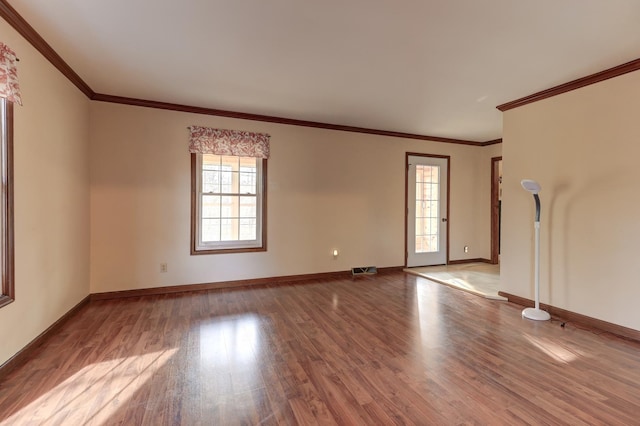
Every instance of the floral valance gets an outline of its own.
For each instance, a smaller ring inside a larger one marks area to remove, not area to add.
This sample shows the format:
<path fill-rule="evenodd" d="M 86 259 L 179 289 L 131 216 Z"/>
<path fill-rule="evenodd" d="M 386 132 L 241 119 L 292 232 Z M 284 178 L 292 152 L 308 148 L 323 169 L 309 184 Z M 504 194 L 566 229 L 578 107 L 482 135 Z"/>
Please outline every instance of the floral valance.
<path fill-rule="evenodd" d="M 270 154 L 270 135 L 267 134 L 223 129 L 217 129 L 198 126 L 189 126 L 190 133 L 189 152 L 194 153 L 223 155 L 244 156 L 268 159 Z"/>
<path fill-rule="evenodd" d="M 3 43 L 0 41 L 0 98 L 4 98 L 8 101 L 22 105 L 22 103 L 18 81 L 16 63 L 17 59 L 14 51 Z"/>

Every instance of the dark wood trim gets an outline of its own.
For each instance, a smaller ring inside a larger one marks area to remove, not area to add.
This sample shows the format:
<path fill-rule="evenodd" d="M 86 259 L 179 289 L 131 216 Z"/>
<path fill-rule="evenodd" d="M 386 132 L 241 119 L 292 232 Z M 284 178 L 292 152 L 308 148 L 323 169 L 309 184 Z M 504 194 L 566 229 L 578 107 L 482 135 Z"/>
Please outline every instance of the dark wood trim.
<path fill-rule="evenodd" d="M 640 341 L 640 331 L 594 318 L 588 316 L 552 306 L 547 304 L 541 303 L 540 308 L 549 312 L 554 317 L 570 322 L 574 322 L 590 328 L 596 329 L 633 340 Z M 498 294 L 508 299 L 508 301 L 525 307 L 534 307 L 535 304 L 533 300 L 501 291 Z"/>
<path fill-rule="evenodd" d="M 196 176 L 197 170 L 197 158 L 196 154 L 192 153 L 190 154 L 191 174 L 191 178 L 190 223 L 190 254 L 193 255 L 198 253 L 195 250 L 196 245 L 197 233 L 196 225 L 197 217 L 196 209 L 197 203 L 197 181 Z"/>
<path fill-rule="evenodd" d="M 450 197 L 451 191 L 451 178 L 450 180 L 451 172 L 451 165 L 450 156 L 444 156 L 447 160 L 447 219 L 446 223 L 447 233 L 447 240 L 446 259 L 446 263 L 449 264 L 450 260 L 450 227 L 451 229 L 450 220 L 450 211 L 451 195 Z"/>
<path fill-rule="evenodd" d="M 289 125 L 357 133 L 369 134 L 382 136 L 438 142 L 482 147 L 502 143 L 502 138 L 482 142 L 460 139 L 450 138 L 393 131 L 335 124 L 303 120 L 249 113 L 193 106 L 140 99 L 96 93 L 90 99 L 96 101 L 142 107 L 216 116 Z"/>
<path fill-rule="evenodd" d="M 4 290 L 3 289 L 3 294 L 0 294 L 0 308 L 1 308 L 11 303 L 15 300 L 15 297 L 12 295 L 8 294 L 4 294 Z"/>
<path fill-rule="evenodd" d="M 548 98 L 574 90 L 635 71 L 640 70 L 640 58 L 623 64 L 563 84 L 532 94 L 516 100 L 499 105 L 496 108 L 502 112 L 519 107 Z"/>
<path fill-rule="evenodd" d="M 508 293 L 507 292 L 499 291 L 498 294 L 503 297 L 507 297 L 508 301 L 525 307 L 535 307 L 535 301 Z M 541 302 L 541 308 L 548 309 L 548 305 L 542 304 Z"/>
<path fill-rule="evenodd" d="M 268 212 L 268 199 L 267 195 L 268 191 L 268 163 L 267 159 L 263 159 L 262 164 L 262 222 L 261 226 L 262 238 L 262 250 L 267 251 L 268 244 L 267 237 L 267 228 L 268 220 L 267 222 Z"/>
<path fill-rule="evenodd" d="M 403 272 L 405 268 L 404 266 L 395 266 L 391 267 L 385 267 L 377 268 L 377 270 L 378 274 L 388 274 L 392 273 Z"/>
<path fill-rule="evenodd" d="M 53 65 L 90 99 L 95 95 L 94 91 L 82 79 L 55 51 L 37 32 L 6 0 L 0 0 L 0 16 L 16 30 L 21 35 Z"/>
<path fill-rule="evenodd" d="M 490 259 L 480 258 L 471 258 L 473 259 L 468 259 L 450 260 L 447 265 L 455 265 L 473 263 L 486 263 L 490 264 L 492 263 Z"/>
<path fill-rule="evenodd" d="M 404 249 L 405 255 L 404 264 L 407 268 L 408 254 L 408 183 L 409 161 L 409 156 L 414 156 L 436 158 L 447 159 L 447 203 L 446 210 L 447 220 L 446 224 L 447 232 L 446 263 L 449 264 L 450 238 L 450 223 L 449 218 L 450 214 L 450 190 L 451 160 L 451 156 L 410 152 L 406 152 L 405 157 L 405 210 L 404 219 L 405 223 L 404 242 L 405 242 Z"/>
<path fill-rule="evenodd" d="M 491 158 L 491 209 L 490 213 L 491 221 L 491 264 L 499 264 L 500 233 L 500 229 L 499 190 L 500 186 L 499 177 L 499 163 L 503 158 L 500 156 Z"/>
<path fill-rule="evenodd" d="M 501 138 L 484 142 L 392 131 L 318 122 L 257 114 L 193 106 L 118 96 L 100 93 L 96 93 L 62 58 L 26 20 L 5 0 L 0 0 L 0 16 L 8 23 L 21 35 L 72 83 L 91 100 L 106 102 L 192 113 L 274 123 L 341 131 L 438 142 L 477 146 L 484 146 L 501 143 Z"/>
<path fill-rule="evenodd" d="M 485 142 L 481 142 L 424 135 L 367 128 L 326 123 L 272 116 L 224 110 L 199 107 L 178 104 L 131 98 L 97 93 L 90 99 L 97 101 L 160 109 L 207 115 L 219 116 L 240 119 L 289 125 L 368 134 L 409 139 L 477 146 L 484 146 Z"/>
<path fill-rule="evenodd" d="M 16 368 L 20 366 L 32 358 L 37 349 L 53 334 L 57 332 L 62 326 L 85 306 L 90 302 L 90 296 L 87 296 L 77 304 L 28 344 L 13 356 L 0 366 L 0 381 L 3 378 Z"/>
<path fill-rule="evenodd" d="M 405 196 L 404 217 L 404 266 L 408 268 L 408 211 L 408 184 L 409 162 L 409 153 L 405 153 L 405 168 L 404 191 Z"/>
<path fill-rule="evenodd" d="M 260 247 L 222 249 L 197 250 L 197 228 L 196 223 L 198 218 L 197 211 L 197 161 L 196 154 L 192 153 L 191 156 L 191 215 L 190 238 L 190 255 L 197 255 L 227 254 L 234 253 L 261 252 L 267 251 L 267 160 L 262 158 L 262 204 L 261 208 L 262 218 L 261 229 L 262 239 L 262 243 Z"/>
<path fill-rule="evenodd" d="M 3 99 L 5 113 L 2 119 L 5 123 L 5 127 L 2 132 L 0 144 L 1 156 L 6 158 L 2 162 L 3 167 L 0 171 L 0 175 L 2 179 L 2 187 L 0 199 L 1 206 L 0 235 L 0 265 L 1 280 L 0 307 L 6 306 L 15 300 L 15 288 L 14 239 L 14 211 L 13 158 L 14 120 L 14 104 Z"/>
<path fill-rule="evenodd" d="M 257 114 L 193 106 L 118 96 L 94 92 L 91 88 L 58 54 L 14 8 L 5 0 L 0 0 L 0 16 L 6 21 L 52 64 L 91 100 L 160 109 L 225 117 L 298 126 L 393 137 L 476 146 L 484 146 L 500 142 L 496 140 L 484 142 L 392 131 L 318 122 Z"/>
<path fill-rule="evenodd" d="M 242 287 L 254 287 L 279 285 L 311 281 L 346 278 L 353 278 L 350 270 L 332 272 L 305 274 L 274 277 L 250 279 L 220 282 L 170 286 L 108 292 L 90 294 L 91 302 L 95 301 L 132 297 L 180 293 L 199 291 L 204 291 L 228 289 Z M 378 268 L 378 274 L 382 274 L 402 272 L 405 267 L 399 266 L 389 267 Z"/>

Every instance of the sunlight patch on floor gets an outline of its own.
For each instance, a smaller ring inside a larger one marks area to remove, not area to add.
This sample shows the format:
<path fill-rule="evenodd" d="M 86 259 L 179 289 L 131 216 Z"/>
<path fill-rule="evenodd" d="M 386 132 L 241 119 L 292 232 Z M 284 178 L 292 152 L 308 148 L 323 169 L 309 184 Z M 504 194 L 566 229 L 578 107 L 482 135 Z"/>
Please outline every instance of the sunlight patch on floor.
<path fill-rule="evenodd" d="M 579 354 L 547 338 L 542 338 L 525 334 L 524 335 L 525 339 L 527 340 L 536 348 L 556 361 L 567 364 L 578 359 Z"/>
<path fill-rule="evenodd" d="M 159 369 L 173 356 L 177 348 L 129 357 L 110 360 L 86 366 L 49 391 L 27 405 L 0 424 L 4 425 L 25 424 L 85 424 L 98 425 L 109 424 L 111 416 L 125 406 L 127 402 L 147 381 Z"/>
<path fill-rule="evenodd" d="M 479 296 L 494 300 L 506 301 L 506 298 L 498 294 L 500 283 L 499 265 L 491 265 L 484 263 L 471 263 L 460 265 L 435 266 L 412 268 L 407 268 L 403 271 L 416 275 L 421 276 L 436 282 L 466 291 Z"/>

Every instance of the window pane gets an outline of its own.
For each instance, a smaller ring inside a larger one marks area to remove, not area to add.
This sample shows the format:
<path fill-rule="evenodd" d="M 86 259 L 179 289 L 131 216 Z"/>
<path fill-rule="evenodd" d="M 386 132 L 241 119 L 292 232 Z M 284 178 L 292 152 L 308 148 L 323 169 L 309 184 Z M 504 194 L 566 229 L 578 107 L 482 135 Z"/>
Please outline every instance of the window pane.
<path fill-rule="evenodd" d="M 219 170 L 220 166 L 221 157 L 219 155 L 207 154 L 203 154 L 202 157 L 202 164 L 203 170 Z"/>
<path fill-rule="evenodd" d="M 221 199 L 221 218 L 237 218 L 239 215 L 239 197 L 235 196 L 222 196 Z"/>
<path fill-rule="evenodd" d="M 220 156 L 207 154 L 202 156 L 202 192 L 207 193 L 220 193 L 220 170 L 221 172 Z"/>
<path fill-rule="evenodd" d="M 221 162 L 222 166 L 221 179 L 222 192 L 227 194 L 234 193 L 238 193 L 239 189 L 239 157 L 227 156 L 221 156 Z"/>
<path fill-rule="evenodd" d="M 440 167 L 436 166 L 432 167 L 431 168 L 431 182 L 435 184 L 439 183 L 439 181 Z"/>
<path fill-rule="evenodd" d="M 225 219 L 221 219 L 221 241 L 233 241 L 238 240 L 239 228 L 239 219 L 233 218 L 227 218 Z"/>
<path fill-rule="evenodd" d="M 430 200 L 438 200 L 439 198 L 439 193 L 438 189 L 439 189 L 437 184 L 430 184 Z"/>
<path fill-rule="evenodd" d="M 420 236 L 416 236 L 416 245 L 415 252 L 417 253 L 421 253 L 428 252 L 428 238 L 430 237 Z"/>
<path fill-rule="evenodd" d="M 438 219 L 436 218 L 431 218 L 430 220 L 429 218 L 430 224 L 430 234 L 438 234 Z"/>
<path fill-rule="evenodd" d="M 240 194 L 256 194 L 256 172 L 240 171 Z"/>
<path fill-rule="evenodd" d="M 203 170 L 202 175 L 202 192 L 207 193 L 220 193 L 220 176 L 218 171 L 208 170 Z"/>
<path fill-rule="evenodd" d="M 439 211 L 438 210 L 438 201 L 433 201 L 429 203 L 428 204 L 428 212 L 429 212 L 428 216 L 431 217 L 436 217 L 437 219 Z"/>
<path fill-rule="evenodd" d="M 416 253 L 437 252 L 439 243 L 438 234 L 439 202 L 439 179 L 440 167 L 436 166 L 416 165 L 416 221 L 415 225 Z"/>
<path fill-rule="evenodd" d="M 438 235 L 431 235 L 428 237 L 429 241 L 428 246 L 428 250 L 426 251 L 432 252 L 436 252 L 439 250 L 438 243 Z"/>
<path fill-rule="evenodd" d="M 257 238 L 257 234 L 256 219 L 240 219 L 240 234 L 239 236 L 241 240 L 254 240 Z"/>
<path fill-rule="evenodd" d="M 211 218 L 219 218 L 221 210 L 221 197 L 213 195 L 203 195 L 202 200 L 202 219 Z"/>
<path fill-rule="evenodd" d="M 251 197 L 244 196 L 240 198 L 240 212 L 239 216 L 242 218 L 255 218 L 257 210 L 256 207 L 256 197 L 251 196 Z"/>
<path fill-rule="evenodd" d="M 232 193 L 236 192 L 233 187 L 234 179 L 234 174 L 230 168 L 226 166 L 223 166 L 223 170 L 220 171 L 221 190 L 222 193 Z"/>
<path fill-rule="evenodd" d="M 243 171 L 254 172 L 256 171 L 257 163 L 258 159 L 251 157 L 239 157 L 240 161 L 240 169 L 241 173 Z"/>
<path fill-rule="evenodd" d="M 202 242 L 215 242 L 220 241 L 220 219 L 202 219 Z"/>

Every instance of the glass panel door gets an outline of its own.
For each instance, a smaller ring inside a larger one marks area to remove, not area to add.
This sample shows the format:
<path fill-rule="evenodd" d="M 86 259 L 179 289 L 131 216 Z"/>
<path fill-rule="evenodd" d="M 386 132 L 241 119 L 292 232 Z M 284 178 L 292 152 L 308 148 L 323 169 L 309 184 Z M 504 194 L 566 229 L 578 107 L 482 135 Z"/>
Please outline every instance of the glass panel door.
<path fill-rule="evenodd" d="M 448 158 L 421 156 L 410 155 L 408 159 L 407 178 L 407 267 L 445 264 L 447 260 L 447 198 Z"/>

